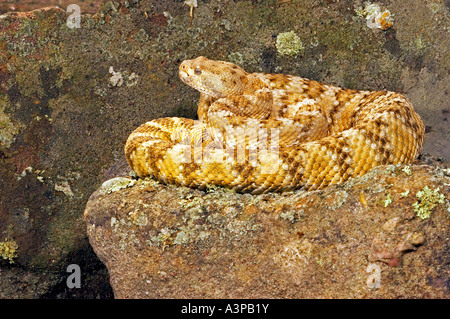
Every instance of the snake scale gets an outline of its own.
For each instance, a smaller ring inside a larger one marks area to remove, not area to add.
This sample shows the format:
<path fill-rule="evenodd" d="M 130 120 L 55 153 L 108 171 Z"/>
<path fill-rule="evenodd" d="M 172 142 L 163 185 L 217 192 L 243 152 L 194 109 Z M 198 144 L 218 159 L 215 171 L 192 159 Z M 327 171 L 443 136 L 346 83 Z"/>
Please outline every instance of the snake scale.
<path fill-rule="evenodd" d="M 204 57 L 181 62 L 179 73 L 181 80 L 200 92 L 198 111 L 199 120 L 174 117 L 155 119 L 144 124 L 131 133 L 125 145 L 125 155 L 130 166 L 139 177 L 152 176 L 163 182 L 203 189 L 210 185 L 217 185 L 229 188 L 238 192 L 255 194 L 286 191 L 297 189 L 311 190 L 345 182 L 351 177 L 361 176 L 374 167 L 380 165 L 412 162 L 420 152 L 424 136 L 424 124 L 409 101 L 402 94 L 386 91 L 360 91 L 340 88 L 295 76 L 279 74 L 247 73 L 241 68 L 229 62 L 210 60 Z"/>

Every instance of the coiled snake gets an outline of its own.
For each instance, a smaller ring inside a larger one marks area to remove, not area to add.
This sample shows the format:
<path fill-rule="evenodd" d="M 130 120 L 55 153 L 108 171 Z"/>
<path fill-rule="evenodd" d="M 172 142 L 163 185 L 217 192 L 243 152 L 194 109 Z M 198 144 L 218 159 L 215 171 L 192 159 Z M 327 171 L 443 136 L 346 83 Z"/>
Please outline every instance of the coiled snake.
<path fill-rule="evenodd" d="M 219 185 L 241 192 L 257 194 L 272 191 L 286 191 L 296 189 L 317 189 L 344 182 L 351 177 L 361 176 L 375 166 L 387 164 L 409 163 L 417 157 L 421 149 L 424 136 L 424 125 L 408 100 L 400 93 L 381 91 L 359 91 L 341 88 L 294 76 L 277 74 L 248 73 L 232 63 L 198 58 L 181 62 L 179 73 L 181 80 L 199 91 L 198 121 L 176 117 L 155 119 L 140 126 L 129 137 L 125 146 L 125 155 L 130 166 L 140 177 L 153 176 L 161 181 L 191 187 L 204 188 L 209 185 Z"/>

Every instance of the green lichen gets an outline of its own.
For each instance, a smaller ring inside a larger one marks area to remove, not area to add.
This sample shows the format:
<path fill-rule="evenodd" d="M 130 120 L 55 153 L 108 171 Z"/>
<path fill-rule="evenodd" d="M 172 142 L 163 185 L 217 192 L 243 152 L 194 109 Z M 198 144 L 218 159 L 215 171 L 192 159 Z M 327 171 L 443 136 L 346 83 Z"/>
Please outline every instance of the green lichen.
<path fill-rule="evenodd" d="M 229 54 L 227 60 L 228 58 L 228 61 L 237 65 L 241 65 L 240 66 L 244 64 L 244 61 L 243 54 L 239 52 L 233 52 Z"/>
<path fill-rule="evenodd" d="M 406 166 L 401 170 L 409 176 L 412 174 L 411 171 L 410 165 L 409 167 L 408 165 Z"/>
<path fill-rule="evenodd" d="M 0 243 L 0 255 L 3 259 L 8 260 L 9 260 L 10 263 L 14 263 L 13 259 L 17 257 L 17 251 L 18 247 L 17 243 L 13 240 L 5 238 L 5 240 L 1 242 Z"/>
<path fill-rule="evenodd" d="M 206 191 L 207 193 L 222 192 L 235 193 L 235 191 L 231 189 L 216 185 L 211 184 L 207 184 L 206 187 Z"/>
<path fill-rule="evenodd" d="M 0 148 L 9 148 L 14 141 L 15 140 L 15 136 L 19 133 L 20 125 L 14 125 L 7 113 L 5 111 L 6 107 L 9 103 L 8 97 L 4 96 L 0 96 Z"/>
<path fill-rule="evenodd" d="M 288 211 L 281 213 L 280 216 L 281 218 L 289 221 L 292 223 L 294 223 L 300 220 L 301 216 L 301 214 L 305 211 L 301 210 L 288 210 Z"/>
<path fill-rule="evenodd" d="M 406 191 L 400 194 L 402 198 L 403 197 L 407 197 L 408 196 L 410 191 L 409 190 L 408 188 Z"/>
<path fill-rule="evenodd" d="M 387 165 L 385 170 L 387 174 L 388 173 L 393 173 L 395 170 L 396 166 L 394 165 Z"/>
<path fill-rule="evenodd" d="M 345 203 L 348 197 L 348 193 L 345 191 L 338 191 L 334 194 L 336 194 L 335 200 L 333 204 L 331 205 L 327 205 L 329 209 L 334 210 L 342 206 L 343 203 Z"/>
<path fill-rule="evenodd" d="M 173 241 L 173 243 L 177 245 L 184 244 L 188 242 L 189 242 L 189 233 L 185 232 L 187 231 L 181 230 L 183 231 L 178 232 L 176 236 Z"/>
<path fill-rule="evenodd" d="M 418 200 L 417 202 L 413 203 L 413 209 L 417 216 L 423 219 L 429 218 L 431 214 L 433 208 L 439 203 L 443 203 L 445 198 L 444 194 L 439 194 L 439 188 L 432 190 L 425 186 L 421 191 L 417 192 L 416 196 Z"/>
<path fill-rule="evenodd" d="M 173 234 L 170 230 L 166 228 L 162 228 L 158 233 L 158 234 L 159 235 L 150 237 L 150 240 L 147 241 L 147 244 L 151 246 L 161 246 L 163 247 L 173 245 L 173 240 L 172 236 Z"/>
<path fill-rule="evenodd" d="M 130 245 L 139 243 L 139 239 L 137 238 L 136 233 L 133 227 L 133 223 L 131 221 L 124 218 L 118 219 L 112 216 L 111 221 L 111 228 L 114 234 L 118 237 L 119 241 L 119 249 L 126 249 Z"/>
<path fill-rule="evenodd" d="M 203 198 L 191 196 L 188 196 L 184 199 L 180 200 L 179 204 L 180 204 L 181 207 L 187 211 L 189 211 L 192 213 L 200 213 L 202 212 L 202 208 L 201 207 L 203 202 L 205 202 L 201 199 Z"/>
<path fill-rule="evenodd" d="M 294 31 L 292 31 L 288 32 L 280 33 L 277 37 L 276 43 L 276 47 L 278 51 L 281 55 L 284 55 L 294 57 L 300 54 L 304 51 L 304 47 L 300 39 L 295 33 Z"/>
<path fill-rule="evenodd" d="M 147 215 L 144 211 L 142 211 L 139 209 L 129 213 L 129 218 L 134 225 L 142 227 L 147 226 L 149 223 L 149 219 Z M 144 204 L 142 204 L 144 208 L 146 208 L 150 205 Z"/>
<path fill-rule="evenodd" d="M 383 206 L 385 207 L 389 206 L 392 202 L 392 198 L 390 193 L 387 193 L 386 197 L 382 202 Z"/>

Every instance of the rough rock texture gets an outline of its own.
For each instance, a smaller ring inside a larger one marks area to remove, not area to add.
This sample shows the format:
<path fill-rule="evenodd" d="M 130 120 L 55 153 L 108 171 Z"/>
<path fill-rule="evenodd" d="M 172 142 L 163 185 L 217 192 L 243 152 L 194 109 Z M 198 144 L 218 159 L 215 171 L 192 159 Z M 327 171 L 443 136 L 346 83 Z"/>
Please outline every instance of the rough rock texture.
<path fill-rule="evenodd" d="M 450 155 L 448 123 L 449 53 L 449 17 L 448 0 L 379 1 L 379 6 L 394 13 L 394 25 L 387 31 L 369 28 L 361 13 L 365 2 L 348 0 L 340 1 L 294 0 L 281 3 L 277 0 L 253 1 L 199 1 L 191 20 L 189 7 L 180 0 L 157 1 L 144 0 L 104 1 L 96 14 L 81 16 L 81 29 L 69 29 L 67 23 L 66 1 L 61 8 L 3 14 L 0 18 L 0 244 L 9 244 L 10 250 L 2 249 L 0 260 L 0 298 L 26 298 L 112 297 L 112 292 L 107 286 L 108 274 L 89 246 L 82 213 L 89 197 L 98 187 L 111 166 L 122 158 L 124 144 L 130 132 L 145 121 L 164 116 L 194 117 L 199 94 L 181 82 L 176 75 L 179 64 L 183 59 L 204 55 L 211 58 L 231 61 L 252 72 L 276 72 L 297 75 L 348 88 L 377 90 L 386 89 L 399 91 L 409 98 L 427 126 L 423 152 L 429 152 L 448 161 Z M 277 49 L 277 35 L 293 31 L 302 43 L 300 52 L 294 56 L 280 54 Z M 67 276 L 66 267 L 73 262 L 81 266 L 83 280 L 81 289 L 68 289 L 65 284 Z"/>
<path fill-rule="evenodd" d="M 77 0 L 79 1 L 71 0 L 2 0 L 0 4 L 0 14 L 7 12 L 13 11 L 29 11 L 45 7 L 52 6 L 57 6 L 61 8 L 65 9 L 71 4 L 76 4 L 79 6 L 82 13 L 96 13 L 101 2 L 101 0 Z"/>
<path fill-rule="evenodd" d="M 211 188 L 206 192 L 180 187 L 162 185 L 153 180 L 135 180 L 125 177 L 116 177 L 104 183 L 91 197 L 86 207 L 85 214 L 90 241 L 96 253 L 108 268 L 115 297 L 120 298 L 449 298 L 449 212 L 450 171 L 425 165 L 415 166 L 398 165 L 375 168 L 363 177 L 351 180 L 343 185 L 320 191 L 259 195 L 243 195 L 219 188 Z M 425 220 L 414 212 L 416 194 L 426 187 L 432 190 L 439 189 L 440 198 Z M 371 287 L 374 273 L 366 271 L 371 267 L 379 271 L 379 287 Z"/>

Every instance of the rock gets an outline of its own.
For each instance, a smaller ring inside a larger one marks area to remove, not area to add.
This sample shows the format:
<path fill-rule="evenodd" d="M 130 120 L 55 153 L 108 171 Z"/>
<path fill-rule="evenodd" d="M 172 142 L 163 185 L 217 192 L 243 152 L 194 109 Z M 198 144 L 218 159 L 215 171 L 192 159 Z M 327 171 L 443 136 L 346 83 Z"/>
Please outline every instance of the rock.
<path fill-rule="evenodd" d="M 96 253 L 108 268 L 115 298 L 449 298 L 449 207 L 450 170 L 426 165 L 394 165 L 375 168 L 363 177 L 352 179 L 344 184 L 317 191 L 257 195 L 239 194 L 216 186 L 205 191 L 161 184 L 151 179 L 133 179 L 126 176 L 118 177 L 106 182 L 89 198 L 84 215 L 90 242 Z M 417 193 L 426 187 L 439 189 L 446 199 L 434 207 L 428 220 L 417 216 L 413 208 Z"/>
<path fill-rule="evenodd" d="M 0 14 L 11 11 L 29 11 L 38 9 L 49 6 L 53 6 L 57 5 L 61 8 L 65 9 L 70 5 L 74 3 L 74 1 L 68 0 L 31 0 L 9 1 L 9 0 L 0 2 Z M 101 0 L 84 0 L 83 1 L 79 1 L 75 2 L 79 5 L 81 13 L 96 13 L 100 5 Z"/>

